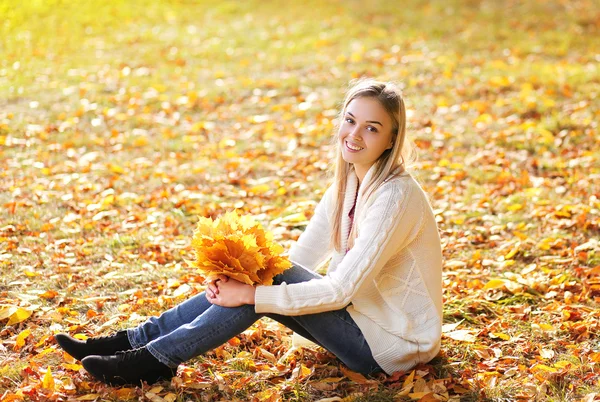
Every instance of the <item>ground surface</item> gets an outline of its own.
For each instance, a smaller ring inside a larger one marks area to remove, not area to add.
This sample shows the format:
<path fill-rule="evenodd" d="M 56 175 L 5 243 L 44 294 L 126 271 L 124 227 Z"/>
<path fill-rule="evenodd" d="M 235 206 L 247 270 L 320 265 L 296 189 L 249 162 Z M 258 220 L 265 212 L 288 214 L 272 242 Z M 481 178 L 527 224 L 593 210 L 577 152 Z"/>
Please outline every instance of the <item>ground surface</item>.
<path fill-rule="evenodd" d="M 0 314 L 0 394 L 3 400 L 213 400 L 300 401 L 501 400 L 592 401 L 600 390 L 599 310 L 600 286 L 600 217 L 599 118 L 600 6 L 597 1 L 454 1 L 324 2 L 312 1 L 275 4 L 270 2 L 116 1 L 4 1 L 0 1 Z M 286 247 L 298 236 L 327 185 L 334 117 L 349 79 L 365 75 L 402 83 L 409 112 L 409 134 L 421 152 L 414 173 L 430 196 L 444 244 L 444 339 L 440 357 L 414 371 L 366 379 L 347 371 L 322 349 L 290 349 L 290 332 L 265 320 L 209 355 L 188 362 L 173 381 L 142 387 L 111 388 L 91 380 L 79 364 L 58 350 L 52 335 L 60 331 L 92 337 L 131 326 L 202 290 L 201 278 L 182 261 L 190 256 L 190 239 L 198 215 L 215 217 L 235 207 L 258 218 Z"/>

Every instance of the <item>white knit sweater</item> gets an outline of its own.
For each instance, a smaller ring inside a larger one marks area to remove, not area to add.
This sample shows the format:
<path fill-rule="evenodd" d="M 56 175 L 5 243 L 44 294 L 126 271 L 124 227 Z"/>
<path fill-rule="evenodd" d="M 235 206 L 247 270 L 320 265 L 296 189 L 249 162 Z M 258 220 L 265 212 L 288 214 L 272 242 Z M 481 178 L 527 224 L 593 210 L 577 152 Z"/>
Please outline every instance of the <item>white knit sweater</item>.
<path fill-rule="evenodd" d="M 442 315 L 442 260 L 440 239 L 432 210 L 423 190 L 409 173 L 389 179 L 368 199 L 359 190 L 355 213 L 358 235 L 351 250 L 345 254 L 334 251 L 327 273 L 323 278 L 301 283 L 256 287 L 255 307 L 256 313 L 276 313 L 286 315 L 301 315 L 346 308 L 363 333 L 376 361 L 387 374 L 402 370 L 407 370 L 422 362 L 427 362 L 437 355 L 440 348 Z M 333 251 L 329 248 L 333 207 L 332 188 L 330 187 L 318 205 L 306 229 L 290 252 L 290 261 L 306 269 L 315 270 Z M 353 172 L 349 175 L 344 201 L 342 229 L 342 250 L 346 250 L 350 226 L 348 212 L 354 203 L 358 185 L 357 177 Z M 363 183 L 368 183 L 374 169 L 368 171 Z"/>

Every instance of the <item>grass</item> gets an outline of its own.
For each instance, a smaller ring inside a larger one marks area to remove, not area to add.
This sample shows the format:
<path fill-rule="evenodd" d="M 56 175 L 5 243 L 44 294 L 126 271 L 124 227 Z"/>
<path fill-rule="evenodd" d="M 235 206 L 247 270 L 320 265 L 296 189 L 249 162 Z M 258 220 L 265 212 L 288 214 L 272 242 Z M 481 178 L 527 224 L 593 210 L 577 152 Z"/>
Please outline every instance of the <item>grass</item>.
<path fill-rule="evenodd" d="M 384 390 L 379 390 L 372 392 L 368 392 L 361 396 L 356 397 L 353 402 L 393 402 L 398 400 L 394 398 L 394 392 L 388 390 L 382 389 Z"/>
<path fill-rule="evenodd" d="M 36 329 L 26 345 L 36 356 L 53 342 L 34 348 L 41 337 L 66 329 L 90 334 L 110 332 L 100 325 L 119 315 L 118 328 L 125 328 L 189 296 L 173 297 L 177 282 L 191 286 L 190 294 L 202 289 L 184 264 L 197 215 L 215 216 L 240 204 L 243 211 L 260 217 L 287 248 L 305 226 L 292 227 L 277 219 L 296 212 L 309 212 L 328 182 L 324 169 L 331 159 L 332 122 L 349 79 L 363 75 L 399 81 L 405 90 L 411 136 L 421 144 L 418 177 L 438 214 L 445 260 L 465 262 L 465 267 L 445 270 L 444 321 L 479 334 L 475 344 L 443 339 L 442 354 L 432 362 L 426 381 L 449 377 L 452 384 L 467 388 L 460 400 L 512 400 L 525 394 L 556 401 L 574 399 L 599 391 L 597 366 L 579 365 L 560 376 L 534 377 L 532 366 L 541 361 L 535 345 L 544 343 L 558 353 L 548 365 L 570 358 L 565 345 L 575 345 L 580 360 L 597 351 L 597 301 L 583 295 L 589 279 L 574 274 L 576 268 L 589 270 L 599 264 L 597 248 L 575 255 L 574 247 L 598 236 L 596 167 L 598 106 L 592 101 L 600 89 L 597 63 L 600 38 L 593 1 L 504 2 L 461 0 L 398 3 L 387 1 L 361 2 L 258 2 L 113 0 L 109 1 L 5 0 L 0 5 L 0 256 L 0 287 L 0 304 L 32 304 L 55 311 L 52 319 L 41 309 L 26 322 L 4 328 L 0 393 L 39 390 L 39 382 L 22 374 L 29 357 L 11 349 L 17 333 L 33 324 Z M 329 394 L 310 388 L 310 377 L 291 382 L 289 372 L 279 384 L 226 391 L 213 387 L 203 397 L 249 399 L 269 389 L 288 400 L 316 400 L 333 395 L 361 401 L 392 401 L 396 389 L 381 382 L 374 391 L 345 380 Z M 188 362 L 190 370 L 201 379 L 210 367 L 218 374 L 249 369 L 242 360 L 226 364 L 214 354 Z M 340 376 L 337 365 L 307 352 L 303 362 L 311 365 L 315 379 Z M 483 289 L 488 280 L 518 274 L 531 282 L 520 291 Z M 61 376 L 62 356 L 55 350 L 36 359 L 41 370 L 50 365 Z M 482 380 L 491 371 L 505 372 L 516 360 L 522 367 L 516 375 L 497 380 L 496 387 Z M 163 384 L 181 400 L 196 398 L 200 391 Z M 93 386 L 77 388 L 76 397 L 98 391 L 104 399 L 117 400 L 114 393 Z M 504 354 L 491 367 L 478 355 L 495 348 Z M 279 351 L 288 335 L 260 343 L 265 350 Z M 230 352 L 252 349 L 256 342 L 247 338 Z M 566 289 L 581 297 L 577 303 L 563 304 Z M 520 241 L 512 266 L 501 260 Z M 32 300 L 49 289 L 58 292 L 57 298 Z M 489 337 L 489 333 L 509 333 L 510 341 Z M 546 262 L 545 257 L 572 258 L 572 262 Z M 571 217 L 556 215 L 569 204 Z M 285 367 L 299 362 L 290 356 Z M 89 309 L 99 314 L 88 320 Z M 105 210 L 114 215 L 97 218 Z M 88 381 L 78 372 L 77 381 Z"/>

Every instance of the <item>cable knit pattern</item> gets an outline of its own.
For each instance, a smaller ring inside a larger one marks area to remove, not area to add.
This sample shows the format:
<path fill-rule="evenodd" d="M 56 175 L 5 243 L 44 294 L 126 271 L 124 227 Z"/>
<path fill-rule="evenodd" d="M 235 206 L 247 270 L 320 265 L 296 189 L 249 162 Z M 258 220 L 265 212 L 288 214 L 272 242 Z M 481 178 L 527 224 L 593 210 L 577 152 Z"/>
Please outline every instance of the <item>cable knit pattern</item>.
<path fill-rule="evenodd" d="M 354 219 L 359 233 L 353 246 L 346 254 L 334 252 L 325 277 L 307 282 L 257 287 L 255 309 L 259 313 L 275 313 L 289 315 L 312 314 L 346 307 L 364 335 L 378 364 L 389 374 L 399 370 L 407 370 L 419 363 L 431 360 L 438 352 L 440 347 L 442 315 L 441 250 L 439 235 L 432 210 L 422 189 L 409 174 L 387 180 L 368 200 L 359 187 Z M 306 269 L 313 270 L 332 254 L 329 244 L 333 206 L 332 188 L 328 188 L 311 221 L 290 252 L 292 262 Z M 342 218 L 342 250 L 346 250 L 350 224 L 348 213 L 353 206 L 358 184 L 357 176 L 353 172 L 348 179 Z M 371 168 L 363 181 L 367 183 L 373 173 Z"/>

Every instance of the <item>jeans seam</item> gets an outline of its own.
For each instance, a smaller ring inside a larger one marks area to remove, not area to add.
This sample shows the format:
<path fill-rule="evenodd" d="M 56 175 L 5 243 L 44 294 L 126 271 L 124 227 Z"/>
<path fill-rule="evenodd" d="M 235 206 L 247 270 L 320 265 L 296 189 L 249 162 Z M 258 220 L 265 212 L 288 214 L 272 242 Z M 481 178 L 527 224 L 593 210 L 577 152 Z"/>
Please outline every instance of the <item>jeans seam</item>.
<path fill-rule="evenodd" d="M 209 335 L 222 333 L 232 322 L 237 322 L 240 318 L 247 313 L 244 311 L 239 311 L 236 315 L 230 318 L 227 322 L 222 322 L 217 328 L 213 327 L 208 334 Z M 164 336 L 158 339 L 145 346 L 152 352 L 154 351 L 153 355 L 156 353 L 155 357 L 163 362 L 163 360 L 167 362 L 167 365 L 176 367 L 177 365 L 174 360 L 173 360 L 168 357 L 161 354 L 153 344 L 154 342 L 159 340 L 163 340 Z M 179 350 L 185 354 L 187 354 L 191 351 L 197 348 L 197 345 L 201 343 L 204 339 L 199 339 L 188 343 L 182 346 Z M 223 344 L 228 340 L 224 340 L 221 344 Z M 262 317 L 262 315 L 258 315 L 258 318 Z M 160 356 L 161 358 L 157 357 Z"/>
<path fill-rule="evenodd" d="M 343 310 L 347 313 L 339 313 L 341 314 L 335 313 L 333 314 L 335 317 L 342 321 L 346 324 L 352 326 L 353 328 L 358 329 L 361 333 L 362 335 L 362 332 L 358 326 L 346 310 Z"/>
<path fill-rule="evenodd" d="M 159 352 L 157 348 L 156 348 L 151 344 L 147 344 L 149 345 L 146 345 L 147 350 L 158 360 L 162 363 L 170 367 L 175 368 L 179 365 L 173 361 L 166 356 Z"/>
<path fill-rule="evenodd" d="M 232 322 L 237 321 L 239 317 L 245 313 L 244 311 L 239 311 L 236 315 L 225 323 L 220 323 L 219 327 L 215 328 L 214 327 L 210 333 L 209 331 L 209 334 L 220 333 Z M 193 343 L 189 343 L 187 347 L 185 345 L 183 348 L 184 351 L 188 351 L 193 349 L 202 341 L 200 340 L 197 341 Z M 224 343 L 228 340 L 226 340 L 222 343 Z"/>
<path fill-rule="evenodd" d="M 144 346 L 142 343 L 137 341 L 135 334 L 135 329 L 128 329 L 126 333 L 127 333 L 127 337 L 129 342 L 133 348 L 134 349 L 136 349 Z"/>
<path fill-rule="evenodd" d="M 345 318 L 345 314 L 334 313 L 333 316 L 337 318 L 339 321 L 348 326 L 351 326 L 353 329 L 358 330 L 361 335 L 363 345 L 361 345 L 361 349 L 366 345 L 369 350 L 370 354 L 369 359 L 369 369 L 371 372 L 375 370 L 380 367 L 376 361 L 374 357 L 371 349 L 366 340 L 362 331 L 354 321 L 348 313 L 349 320 Z M 360 354 L 355 357 L 359 357 L 359 361 L 363 361 Z M 342 360 L 342 356 L 335 356 L 339 359 Z M 303 326 L 309 333 L 311 332 Z M 323 347 L 327 350 L 330 350 L 326 347 Z M 356 362 L 352 358 L 351 361 Z M 358 343 L 355 345 L 358 346 Z M 301 323 L 297 323 L 301 325 Z"/>

